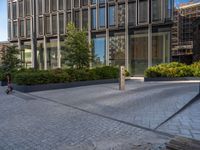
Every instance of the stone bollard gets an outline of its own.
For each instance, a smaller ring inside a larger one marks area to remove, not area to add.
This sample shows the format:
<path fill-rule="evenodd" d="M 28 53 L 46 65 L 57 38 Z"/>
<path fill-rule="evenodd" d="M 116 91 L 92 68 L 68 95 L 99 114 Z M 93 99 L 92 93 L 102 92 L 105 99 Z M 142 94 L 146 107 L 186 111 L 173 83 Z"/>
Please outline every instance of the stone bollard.
<path fill-rule="evenodd" d="M 120 70 L 119 83 L 119 90 L 125 90 L 125 67 L 124 66 L 120 66 Z"/>

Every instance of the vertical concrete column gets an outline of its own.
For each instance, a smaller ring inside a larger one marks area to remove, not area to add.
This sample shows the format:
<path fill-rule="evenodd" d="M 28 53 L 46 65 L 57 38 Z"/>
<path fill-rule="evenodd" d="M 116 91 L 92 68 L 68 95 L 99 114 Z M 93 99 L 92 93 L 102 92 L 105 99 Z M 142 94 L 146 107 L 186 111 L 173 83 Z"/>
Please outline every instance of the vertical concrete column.
<path fill-rule="evenodd" d="M 44 70 L 47 70 L 47 41 L 45 35 L 43 40 L 44 50 Z"/>
<path fill-rule="evenodd" d="M 107 27 L 106 32 L 106 65 L 109 66 L 109 29 Z"/>
<path fill-rule="evenodd" d="M 58 56 L 57 61 L 58 68 L 61 68 L 61 52 L 60 48 L 61 50 L 60 41 L 60 35 L 58 35 L 57 40 L 57 54 L 58 55 L 57 58 Z"/>
<path fill-rule="evenodd" d="M 128 2 L 126 2 L 125 5 L 125 66 L 128 71 L 129 57 L 129 42 L 128 27 Z"/>
<path fill-rule="evenodd" d="M 166 49 L 167 51 L 166 46 L 166 34 L 164 33 L 162 34 L 163 38 L 163 63 L 167 62 L 166 61 L 165 59 L 166 55 Z"/>
<path fill-rule="evenodd" d="M 152 24 L 150 23 L 148 27 L 148 67 L 151 67 L 152 65 Z"/>

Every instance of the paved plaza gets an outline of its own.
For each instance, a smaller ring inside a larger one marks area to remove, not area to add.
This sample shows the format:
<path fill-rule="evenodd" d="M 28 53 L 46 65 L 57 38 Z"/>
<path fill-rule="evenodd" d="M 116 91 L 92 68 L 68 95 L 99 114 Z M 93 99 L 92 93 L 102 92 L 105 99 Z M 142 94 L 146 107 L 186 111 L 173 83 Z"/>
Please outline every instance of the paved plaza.
<path fill-rule="evenodd" d="M 199 92 L 199 84 L 195 83 L 165 82 L 143 82 L 130 80 L 126 82 L 126 91 L 119 91 L 117 83 L 97 85 L 55 90 L 36 92 L 25 94 L 19 92 L 15 92 L 11 95 L 6 95 L 4 91 L 6 87 L 0 87 L 0 150 L 22 150 L 26 149 L 47 150 L 51 149 L 54 150 L 92 150 L 96 149 L 101 150 L 114 149 L 118 150 L 139 149 L 164 149 L 164 143 L 168 142 L 174 135 L 186 136 L 200 140 L 200 121 L 199 116 L 200 98 L 180 112 L 178 111 L 188 104 Z"/>

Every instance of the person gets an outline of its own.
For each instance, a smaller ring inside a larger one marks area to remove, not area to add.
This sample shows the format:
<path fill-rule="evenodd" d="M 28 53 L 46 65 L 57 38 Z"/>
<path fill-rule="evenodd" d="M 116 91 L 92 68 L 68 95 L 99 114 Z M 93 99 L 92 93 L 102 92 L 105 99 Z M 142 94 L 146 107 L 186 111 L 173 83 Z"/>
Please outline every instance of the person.
<path fill-rule="evenodd" d="M 6 74 L 7 84 L 7 88 L 6 93 L 8 94 L 12 92 L 13 88 L 11 82 L 11 74 L 7 73 L 9 74 Z"/>

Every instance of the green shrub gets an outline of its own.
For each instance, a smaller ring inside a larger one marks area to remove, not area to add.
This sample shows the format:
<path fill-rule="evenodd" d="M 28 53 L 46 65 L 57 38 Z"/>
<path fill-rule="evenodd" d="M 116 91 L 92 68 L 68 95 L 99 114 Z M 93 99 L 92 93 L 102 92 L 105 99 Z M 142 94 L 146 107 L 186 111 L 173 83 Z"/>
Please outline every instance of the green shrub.
<path fill-rule="evenodd" d="M 26 69 L 22 69 L 15 72 L 14 77 L 14 82 L 20 85 L 35 85 L 40 84 L 57 83 L 61 83 L 77 81 L 97 80 L 100 79 L 109 79 L 118 78 L 118 74 L 119 72 L 117 68 L 107 66 L 107 67 L 98 68 L 90 69 L 65 69 L 45 70 Z"/>
<path fill-rule="evenodd" d="M 191 69 L 193 74 L 193 76 L 198 77 L 200 77 L 200 60 L 199 62 L 195 62 L 191 65 Z"/>
<path fill-rule="evenodd" d="M 190 68 L 192 67 L 181 63 L 176 62 L 172 62 L 172 63 L 161 64 L 148 68 L 145 72 L 145 77 L 155 78 L 156 77 L 186 77 L 193 76 L 193 70 Z"/>

